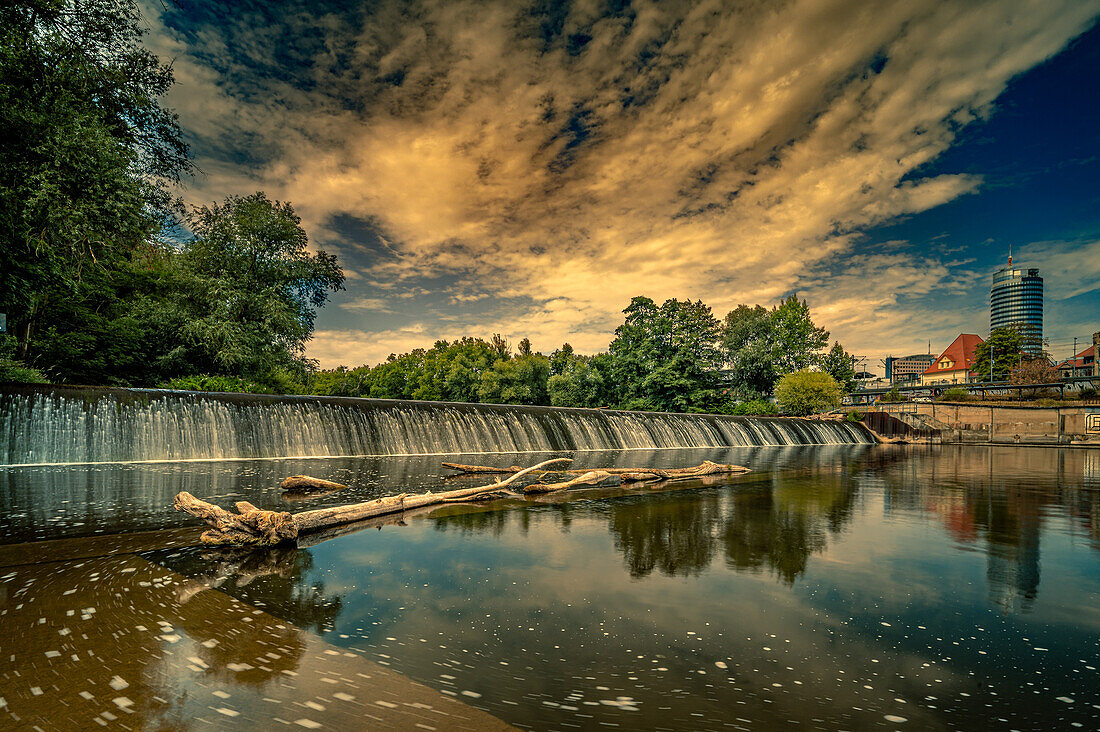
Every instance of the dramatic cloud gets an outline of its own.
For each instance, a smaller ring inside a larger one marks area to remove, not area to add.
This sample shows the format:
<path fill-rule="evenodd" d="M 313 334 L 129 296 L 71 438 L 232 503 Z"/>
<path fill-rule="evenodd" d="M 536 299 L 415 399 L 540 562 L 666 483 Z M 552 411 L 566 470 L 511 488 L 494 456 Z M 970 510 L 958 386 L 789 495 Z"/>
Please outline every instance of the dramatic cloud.
<path fill-rule="evenodd" d="M 921 323 L 921 337 L 973 330 L 974 303 L 931 318 L 934 302 L 982 283 L 971 264 L 924 245 L 869 249 L 860 232 L 974 193 L 983 182 L 974 175 L 930 175 L 921 171 L 951 145 L 960 128 L 986 115 L 1010 79 L 1055 54 L 1093 22 L 1100 5 L 1079 0 L 968 2 L 806 0 L 780 3 L 638 2 L 622 13 L 605 12 L 601 3 L 549 4 L 540 12 L 521 2 L 390 2 L 353 12 L 301 11 L 200 19 L 187 10 L 151 19 L 157 51 L 173 58 L 180 83 L 171 99 L 193 139 L 204 176 L 190 194 L 198 201 L 258 188 L 295 204 L 316 244 L 337 252 L 356 274 L 338 307 L 324 311 L 311 354 L 325 364 L 370 362 L 437 338 L 498 332 L 548 351 L 565 340 L 585 352 L 605 347 L 631 295 L 703 299 L 721 314 L 739 302 L 770 303 L 793 291 L 808 295 L 817 317 L 852 349 L 881 354 L 883 334 Z"/>

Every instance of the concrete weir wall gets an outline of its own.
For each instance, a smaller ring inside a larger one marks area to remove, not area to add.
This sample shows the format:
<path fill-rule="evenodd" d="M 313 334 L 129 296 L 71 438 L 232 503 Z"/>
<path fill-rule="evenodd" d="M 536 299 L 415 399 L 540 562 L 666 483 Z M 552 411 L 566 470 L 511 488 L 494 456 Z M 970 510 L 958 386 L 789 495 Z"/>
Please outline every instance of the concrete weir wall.
<path fill-rule="evenodd" d="M 916 426 L 940 428 L 943 442 L 1025 444 L 1050 444 L 1100 446 L 1100 404 L 1095 405 L 1067 407 L 1045 407 L 990 405 L 963 403 L 905 403 L 879 405 L 878 409 L 898 417 Z"/>

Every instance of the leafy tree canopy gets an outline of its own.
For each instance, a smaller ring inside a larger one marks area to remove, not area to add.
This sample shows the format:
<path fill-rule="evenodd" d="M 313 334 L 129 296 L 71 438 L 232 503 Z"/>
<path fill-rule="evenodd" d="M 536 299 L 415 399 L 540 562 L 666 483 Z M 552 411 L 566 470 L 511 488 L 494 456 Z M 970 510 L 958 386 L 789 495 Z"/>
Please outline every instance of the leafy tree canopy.
<path fill-rule="evenodd" d="M 1010 372 L 1020 364 L 1025 341 L 1023 333 L 1017 328 L 1005 327 L 992 330 L 988 339 L 977 345 L 975 352 L 975 362 L 973 370 L 981 380 L 989 380 L 992 372 L 992 380 L 997 381 L 1007 380 Z"/>
<path fill-rule="evenodd" d="M 146 247 L 177 209 L 169 191 L 192 169 L 176 117 L 158 102 L 173 82 L 171 68 L 141 46 L 143 30 L 137 5 L 130 0 L 81 0 L 71 3 L 42 0 L 5 3 L 0 8 L 0 195 L 0 310 L 6 311 L 19 341 L 19 356 L 36 360 L 32 338 L 41 323 L 57 322 L 43 313 L 51 301 L 91 297 L 81 286 L 91 276 L 108 277 Z"/>
<path fill-rule="evenodd" d="M 855 387 L 855 371 L 854 367 L 855 359 L 852 355 L 846 352 L 840 343 L 836 341 L 831 349 L 820 360 L 821 369 L 832 376 L 845 394 L 850 393 Z"/>

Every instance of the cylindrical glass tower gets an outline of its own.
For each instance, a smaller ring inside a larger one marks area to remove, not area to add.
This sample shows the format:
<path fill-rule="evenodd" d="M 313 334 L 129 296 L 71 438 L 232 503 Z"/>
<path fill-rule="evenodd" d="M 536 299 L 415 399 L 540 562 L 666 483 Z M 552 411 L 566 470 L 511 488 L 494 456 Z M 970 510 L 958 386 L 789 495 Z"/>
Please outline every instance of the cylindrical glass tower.
<path fill-rule="evenodd" d="M 1027 351 L 1042 351 L 1043 317 L 1043 279 L 1039 274 L 1039 270 L 1034 268 L 1025 270 L 1013 268 L 1010 259 L 1009 265 L 994 273 L 990 295 L 990 329 L 1013 326 L 1024 329 L 1027 337 Z"/>

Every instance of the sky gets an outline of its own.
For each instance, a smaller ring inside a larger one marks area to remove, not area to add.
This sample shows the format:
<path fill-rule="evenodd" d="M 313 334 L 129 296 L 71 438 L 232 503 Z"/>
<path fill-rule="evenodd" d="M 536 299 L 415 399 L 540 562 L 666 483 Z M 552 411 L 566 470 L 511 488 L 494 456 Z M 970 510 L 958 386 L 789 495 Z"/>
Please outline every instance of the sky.
<path fill-rule="evenodd" d="M 177 83 L 164 101 L 179 114 L 200 172 L 182 193 L 194 205 L 259 190 L 295 205 L 313 246 L 338 255 L 348 279 L 319 314 L 307 354 L 324 366 L 372 364 L 439 339 L 500 334 L 548 353 L 567 341 L 583 354 L 605 350 L 632 296 L 702 300 L 720 317 L 740 303 L 772 305 L 792 293 L 808 301 L 816 321 L 879 374 L 881 357 L 944 349 L 960 331 L 987 335 L 989 278 L 1012 248 L 1015 264 L 1039 268 L 1046 284 L 1045 337 L 1059 359 L 1100 328 L 1100 32 L 1100 0 L 692 2 L 516 2 L 499 0 L 347 3 L 176 2 L 146 6 L 147 46 L 173 64 Z"/>

